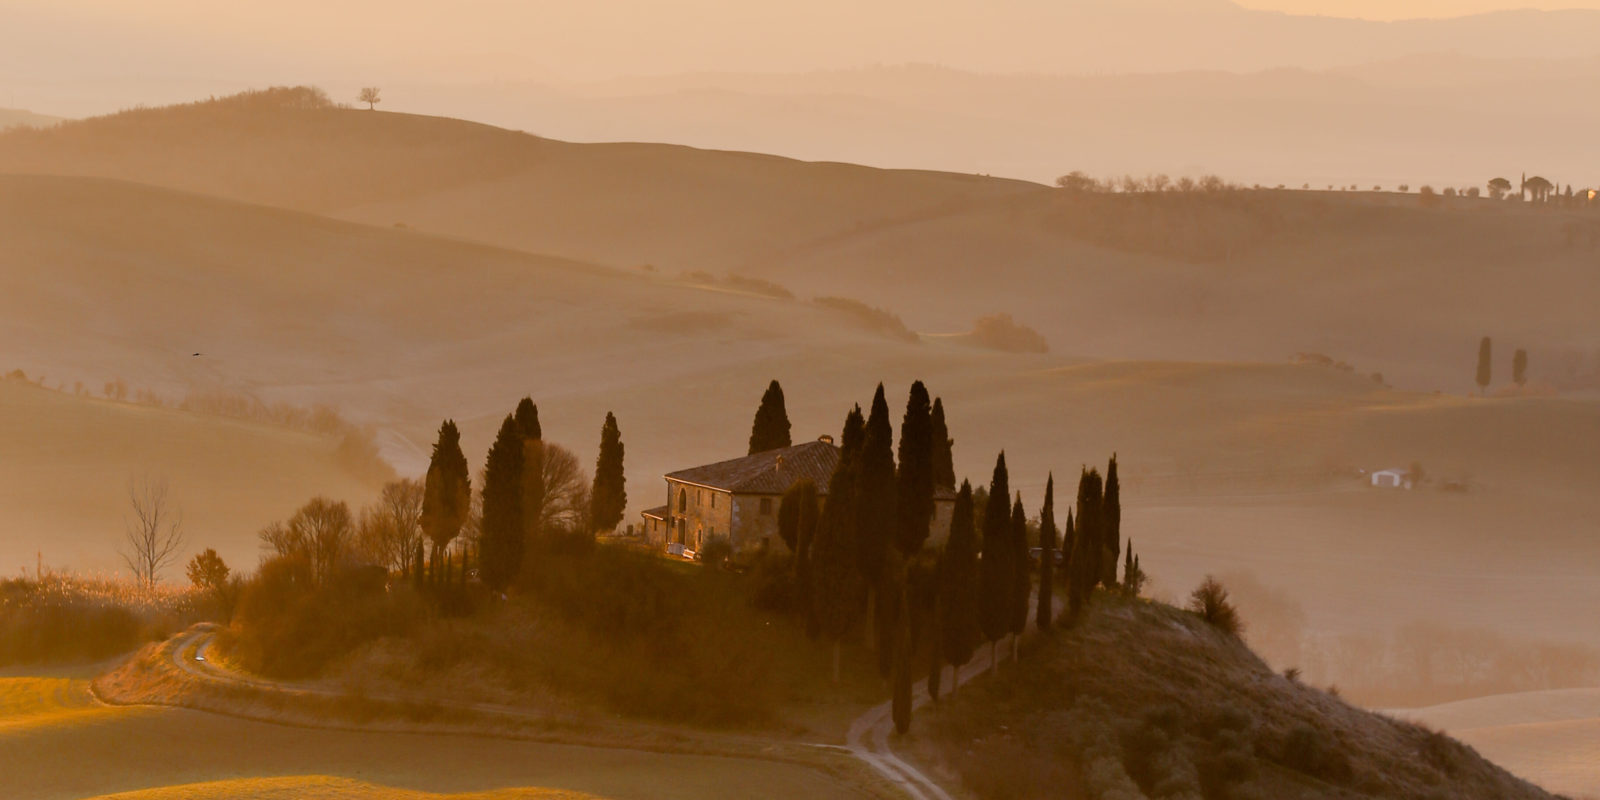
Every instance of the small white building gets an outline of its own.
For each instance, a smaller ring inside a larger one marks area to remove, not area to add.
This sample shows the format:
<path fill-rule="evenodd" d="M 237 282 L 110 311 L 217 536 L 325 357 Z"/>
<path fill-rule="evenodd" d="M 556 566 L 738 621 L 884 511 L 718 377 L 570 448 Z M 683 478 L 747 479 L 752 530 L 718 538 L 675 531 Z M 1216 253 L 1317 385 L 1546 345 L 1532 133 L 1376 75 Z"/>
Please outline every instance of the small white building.
<path fill-rule="evenodd" d="M 1382 488 L 1395 488 L 1409 490 L 1413 488 L 1413 479 L 1409 470 L 1403 469 L 1386 469 L 1370 473 L 1371 486 Z"/>

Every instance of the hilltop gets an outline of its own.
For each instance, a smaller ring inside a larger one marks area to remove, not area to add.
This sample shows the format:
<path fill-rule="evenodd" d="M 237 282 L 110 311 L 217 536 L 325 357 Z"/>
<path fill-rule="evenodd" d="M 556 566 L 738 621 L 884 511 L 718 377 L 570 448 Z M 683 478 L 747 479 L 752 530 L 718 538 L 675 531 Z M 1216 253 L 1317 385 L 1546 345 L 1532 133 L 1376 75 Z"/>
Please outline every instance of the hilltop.
<path fill-rule="evenodd" d="M 1032 639 L 1021 660 L 956 692 L 918 722 L 906 746 L 981 797 L 1157 798 L 1495 798 L 1547 800 L 1553 796 L 1489 763 L 1468 747 L 1440 733 L 1351 706 L 1334 694 L 1273 672 L 1236 638 L 1214 629 L 1193 614 L 1155 603 L 1104 598 L 1079 625 Z"/>
<path fill-rule="evenodd" d="M 652 144 L 571 144 L 458 120 L 335 108 L 312 89 L 267 92 L 184 106 L 135 111 L 0 137 L 0 171 L 109 177 L 388 227 L 393 226 L 630 270 L 649 264 L 659 273 L 735 274 L 774 282 L 804 295 L 841 295 L 889 309 L 923 332 L 963 333 L 978 316 L 1005 312 L 1042 333 L 1057 352 L 1105 358 L 1277 361 L 1302 350 L 1330 353 L 1409 389 L 1469 389 L 1472 347 L 1484 333 L 1530 350 L 1547 380 L 1571 383 L 1573 362 L 1592 372 L 1592 326 L 1587 310 L 1600 302 L 1600 273 L 1591 268 L 1600 227 L 1590 214 L 1535 213 L 1483 200 L 1423 210 L 1412 194 L 1267 191 L 1075 196 L 1037 184 L 949 173 L 889 170 Z"/>

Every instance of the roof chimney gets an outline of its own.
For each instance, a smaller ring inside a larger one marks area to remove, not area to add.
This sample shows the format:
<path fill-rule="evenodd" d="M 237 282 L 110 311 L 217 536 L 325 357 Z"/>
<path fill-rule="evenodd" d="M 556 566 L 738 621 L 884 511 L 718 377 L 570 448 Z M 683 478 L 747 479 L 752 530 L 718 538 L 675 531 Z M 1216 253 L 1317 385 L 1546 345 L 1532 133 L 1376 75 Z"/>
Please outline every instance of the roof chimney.
<path fill-rule="evenodd" d="M 818 441 L 827 444 L 832 445 L 834 442 L 834 438 L 829 434 L 824 434 L 818 437 Z"/>
<path fill-rule="evenodd" d="M 776 457 L 774 470 L 781 470 L 783 466 L 784 462 L 784 456 L 780 455 Z"/>

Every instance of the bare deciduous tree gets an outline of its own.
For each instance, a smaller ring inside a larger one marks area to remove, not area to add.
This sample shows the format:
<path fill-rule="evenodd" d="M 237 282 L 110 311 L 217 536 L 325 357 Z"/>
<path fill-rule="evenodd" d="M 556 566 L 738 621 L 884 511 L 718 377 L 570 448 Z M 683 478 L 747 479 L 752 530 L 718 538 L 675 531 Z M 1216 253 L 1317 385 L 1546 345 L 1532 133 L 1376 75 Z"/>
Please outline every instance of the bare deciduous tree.
<path fill-rule="evenodd" d="M 132 513 L 125 532 L 125 549 L 120 553 L 137 580 L 147 586 L 153 585 L 159 572 L 177 561 L 179 550 L 183 547 L 182 514 L 170 500 L 168 486 L 165 480 L 142 477 L 130 480 L 128 492 Z"/>
<path fill-rule="evenodd" d="M 402 479 L 385 485 L 377 502 L 362 509 L 358 531 L 359 548 L 367 559 L 388 569 L 409 573 L 417 546 L 424 540 L 420 522 L 424 488 L 421 482 L 413 479 Z"/>
<path fill-rule="evenodd" d="M 323 497 L 316 497 L 306 503 L 285 523 L 273 523 L 258 533 L 263 546 L 279 556 L 303 560 L 310 572 L 313 582 L 321 584 L 345 556 L 351 543 L 353 524 L 348 505 Z"/>
<path fill-rule="evenodd" d="M 538 448 L 538 460 L 543 480 L 543 497 L 538 509 L 538 516 L 535 531 L 540 534 L 584 530 L 587 521 L 590 481 L 579 460 L 571 451 L 557 444 L 535 440 L 528 445 Z"/>
<path fill-rule="evenodd" d="M 362 102 L 368 104 L 370 110 L 374 110 L 376 104 L 381 102 L 380 91 L 378 87 L 365 87 L 360 90 L 358 97 L 358 102 Z"/>

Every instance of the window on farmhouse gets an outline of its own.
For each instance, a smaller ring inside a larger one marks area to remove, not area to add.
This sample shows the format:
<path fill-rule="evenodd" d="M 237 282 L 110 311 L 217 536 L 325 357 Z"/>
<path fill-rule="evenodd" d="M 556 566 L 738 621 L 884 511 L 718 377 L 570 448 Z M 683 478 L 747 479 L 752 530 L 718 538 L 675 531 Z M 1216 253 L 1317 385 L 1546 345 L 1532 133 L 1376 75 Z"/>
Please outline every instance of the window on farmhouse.
<path fill-rule="evenodd" d="M 768 516 L 772 514 L 772 508 L 773 504 L 771 498 L 761 498 L 760 503 L 760 514 L 764 516 Z"/>
<path fill-rule="evenodd" d="M 716 499 L 717 495 L 713 492 L 710 496 L 711 506 L 714 510 L 716 507 Z"/>

